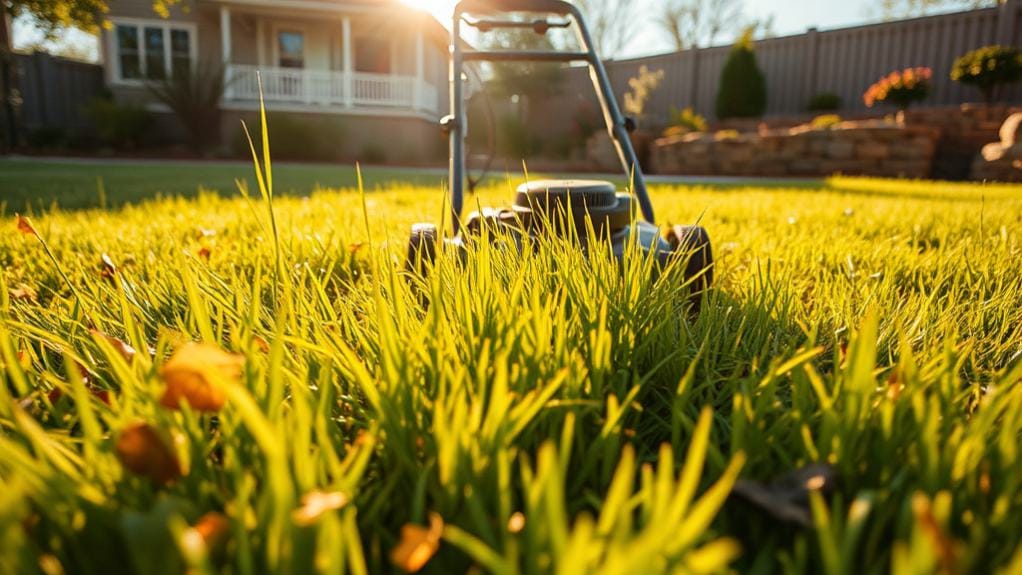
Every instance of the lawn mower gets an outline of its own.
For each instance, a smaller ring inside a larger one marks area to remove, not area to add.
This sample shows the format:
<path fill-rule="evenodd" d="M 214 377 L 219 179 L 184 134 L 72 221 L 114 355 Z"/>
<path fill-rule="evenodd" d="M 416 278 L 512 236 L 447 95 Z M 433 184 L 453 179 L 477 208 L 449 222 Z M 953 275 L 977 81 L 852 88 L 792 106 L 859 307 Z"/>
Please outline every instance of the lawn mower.
<path fill-rule="evenodd" d="M 442 129 L 448 134 L 450 155 L 449 179 L 453 237 L 441 238 L 436 224 L 419 223 L 412 226 L 407 255 L 407 270 L 423 275 L 440 250 L 464 251 L 466 245 L 482 236 L 483 229 L 498 229 L 511 234 L 518 249 L 526 249 L 542 234 L 560 234 L 578 238 L 584 251 L 590 227 L 597 237 L 610 239 L 615 258 L 624 258 L 629 243 L 655 258 L 662 267 L 677 258 L 686 258 L 685 280 L 695 295 L 706 290 L 712 281 L 712 251 L 708 234 L 702 227 L 675 225 L 662 230 L 655 223 L 653 209 L 629 134 L 634 130 L 637 122 L 622 115 L 582 14 L 573 4 L 560 0 L 461 0 L 454 9 L 450 45 L 450 114 L 441 121 Z M 606 125 L 632 191 L 619 192 L 611 182 L 587 180 L 546 180 L 527 182 L 518 187 L 512 207 L 484 208 L 461 218 L 466 177 L 466 153 L 467 117 L 465 98 L 465 64 L 477 62 L 527 62 L 586 62 Z M 539 35 L 556 28 L 574 28 L 581 51 L 553 50 L 486 50 L 467 47 L 461 38 L 463 24 L 485 33 L 500 29 L 530 28 Z M 635 219 L 635 203 L 643 219 Z M 527 17 L 512 18 L 514 13 L 527 13 Z"/>

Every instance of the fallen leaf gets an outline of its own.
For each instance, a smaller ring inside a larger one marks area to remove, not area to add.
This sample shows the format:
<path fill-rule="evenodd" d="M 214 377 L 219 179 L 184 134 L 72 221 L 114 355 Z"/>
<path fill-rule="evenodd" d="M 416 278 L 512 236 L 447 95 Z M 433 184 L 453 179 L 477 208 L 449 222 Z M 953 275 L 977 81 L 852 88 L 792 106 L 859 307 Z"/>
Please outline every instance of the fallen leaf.
<path fill-rule="evenodd" d="M 198 252 L 198 257 L 204 260 L 208 261 L 210 257 L 211 253 L 210 248 L 203 246 Z"/>
<path fill-rule="evenodd" d="M 102 275 L 105 277 L 113 277 L 117 272 L 117 267 L 112 260 L 108 254 L 104 253 L 101 256 L 101 261 Z"/>
<path fill-rule="evenodd" d="M 732 494 L 741 498 L 779 520 L 798 524 L 804 527 L 813 526 L 809 506 L 809 492 L 818 491 L 826 496 L 836 488 L 836 472 L 828 465 L 815 462 L 778 478 L 768 484 L 752 480 L 738 480 L 733 488 Z"/>
<path fill-rule="evenodd" d="M 17 221 L 17 227 L 18 231 L 24 234 L 29 235 L 33 235 L 38 236 L 38 233 L 32 224 L 30 219 L 26 217 L 20 215 L 16 215 Z"/>
<path fill-rule="evenodd" d="M 137 354 L 136 350 L 132 346 L 121 340 L 104 334 L 95 329 L 91 329 L 90 332 L 96 339 L 101 338 L 105 340 L 124 358 L 129 365 Z"/>
<path fill-rule="evenodd" d="M 159 372 L 166 385 L 165 391 L 160 400 L 161 405 L 173 409 L 180 408 L 182 401 L 186 401 L 191 408 L 200 411 L 217 411 L 222 408 L 226 401 L 225 386 L 235 382 L 240 378 L 244 361 L 242 356 L 226 352 L 213 345 L 189 342 L 183 346 L 160 368 Z"/>
<path fill-rule="evenodd" d="M 36 290 L 27 284 L 19 283 L 17 286 L 8 290 L 10 298 L 14 300 L 23 300 L 32 301 L 36 300 L 38 295 Z"/>
<path fill-rule="evenodd" d="M 339 509 L 345 506 L 349 501 L 348 495 L 340 491 L 330 492 L 314 491 L 304 495 L 301 500 L 302 506 L 292 511 L 292 519 L 296 525 L 304 527 L 310 526 L 317 522 L 320 516 L 325 512 Z"/>
<path fill-rule="evenodd" d="M 508 522 L 507 529 L 509 533 L 516 534 L 521 532 L 525 526 L 526 521 L 523 513 L 519 512 L 513 513 Z"/>
<path fill-rule="evenodd" d="M 88 384 L 86 387 L 90 394 L 97 399 L 108 406 L 111 406 L 110 398 L 110 394 L 109 390 L 103 389 L 98 389 Z M 63 391 L 59 388 L 54 388 L 47 393 L 47 397 L 51 405 L 57 404 L 64 396 Z"/>
<path fill-rule="evenodd" d="M 115 448 L 117 457 L 123 466 L 134 474 L 149 478 L 155 485 L 164 485 L 173 481 L 181 476 L 181 468 L 176 455 L 162 438 L 155 428 L 146 423 L 139 422 L 128 426 L 119 433 Z"/>
<path fill-rule="evenodd" d="M 403 526 L 401 530 L 401 541 L 392 550 L 390 556 L 392 563 L 406 572 L 412 573 L 421 569 L 438 550 L 440 541 L 444 526 L 443 521 L 439 514 L 429 513 L 430 524 L 428 528 L 411 523 Z"/>
<path fill-rule="evenodd" d="M 215 548 L 226 539 L 229 532 L 230 525 L 228 520 L 223 514 L 213 511 L 205 514 L 197 521 L 193 528 L 201 537 L 207 548 Z"/>
<path fill-rule="evenodd" d="M 270 346 L 266 339 L 260 336 L 256 335 L 253 337 L 253 341 L 259 350 L 264 353 L 269 353 L 270 349 Z"/>
<path fill-rule="evenodd" d="M 348 245 L 348 249 L 349 253 L 354 254 L 361 250 L 364 246 L 366 242 L 356 242 Z"/>
<path fill-rule="evenodd" d="M 933 512 L 933 506 L 929 497 L 925 493 L 917 492 L 912 497 L 911 507 L 917 523 L 936 551 L 941 566 L 940 573 L 956 573 L 961 572 L 957 568 L 957 559 L 953 541 L 944 531 L 938 522 Z"/>

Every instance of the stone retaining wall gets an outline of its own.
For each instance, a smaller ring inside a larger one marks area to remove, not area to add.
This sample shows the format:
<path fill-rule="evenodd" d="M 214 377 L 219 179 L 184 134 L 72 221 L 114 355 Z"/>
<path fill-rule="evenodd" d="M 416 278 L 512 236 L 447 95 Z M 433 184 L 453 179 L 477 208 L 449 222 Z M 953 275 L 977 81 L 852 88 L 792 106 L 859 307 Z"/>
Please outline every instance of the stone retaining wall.
<path fill-rule="evenodd" d="M 666 174 L 776 176 L 825 176 L 835 174 L 925 178 L 930 176 L 938 132 L 932 128 L 878 120 L 840 122 L 832 127 L 815 129 L 808 126 L 733 135 L 695 133 L 663 138 L 656 141 L 651 153 L 651 172 Z"/>
<path fill-rule="evenodd" d="M 955 107 L 910 109 L 905 113 L 904 120 L 910 126 L 924 126 L 938 130 L 939 134 L 937 139 L 932 177 L 936 179 L 976 179 L 982 176 L 969 171 L 983 147 L 990 143 L 999 141 L 999 130 L 1008 117 L 1014 113 L 1022 111 L 1021 107 L 1004 105 L 992 105 L 965 104 Z"/>

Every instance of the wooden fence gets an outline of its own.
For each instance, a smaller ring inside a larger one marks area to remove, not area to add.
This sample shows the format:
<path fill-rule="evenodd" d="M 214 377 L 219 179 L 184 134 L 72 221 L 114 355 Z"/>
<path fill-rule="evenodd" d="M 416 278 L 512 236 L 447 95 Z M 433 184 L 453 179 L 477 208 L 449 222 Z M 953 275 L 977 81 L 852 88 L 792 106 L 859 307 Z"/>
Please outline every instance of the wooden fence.
<path fill-rule="evenodd" d="M 52 56 L 45 53 L 38 52 L 31 54 L 16 54 L 15 67 L 17 74 L 17 86 L 22 101 L 20 128 L 27 134 L 41 130 L 59 130 L 70 132 L 89 129 L 89 122 L 83 107 L 91 100 L 103 92 L 105 86 L 102 69 L 99 65 Z"/>
<path fill-rule="evenodd" d="M 979 100 L 978 91 L 950 80 L 949 73 L 953 60 L 971 49 L 994 43 L 1017 46 L 1022 44 L 1022 1 L 1008 0 L 1001 6 L 827 31 L 810 30 L 804 34 L 755 41 L 756 56 L 767 83 L 767 116 L 802 115 L 812 95 L 829 92 L 840 96 L 842 112 L 863 112 L 862 94 L 869 85 L 892 70 L 913 66 L 929 66 L 934 72 L 934 89 L 923 106 L 944 106 Z M 713 118 L 719 79 L 731 46 L 720 46 L 606 63 L 618 99 L 628 90 L 628 79 L 637 75 L 639 68 L 645 64 L 652 71 L 663 70 L 666 76 L 647 104 L 647 117 L 651 124 L 665 124 L 671 108 L 691 108 L 709 118 Z M 567 105 L 580 94 L 591 93 L 588 74 L 584 68 L 570 68 L 558 103 Z M 1006 95 L 1009 102 L 1022 102 L 1022 89 L 1016 86 Z M 554 110 L 559 106 L 547 104 L 546 109 Z"/>

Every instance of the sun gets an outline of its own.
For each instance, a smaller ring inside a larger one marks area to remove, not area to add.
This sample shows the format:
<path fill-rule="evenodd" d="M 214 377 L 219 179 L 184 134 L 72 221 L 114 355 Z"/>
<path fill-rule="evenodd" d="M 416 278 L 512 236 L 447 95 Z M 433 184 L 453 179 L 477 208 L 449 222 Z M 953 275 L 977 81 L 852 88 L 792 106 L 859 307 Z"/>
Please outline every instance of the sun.
<path fill-rule="evenodd" d="M 442 23 L 445 27 L 449 27 L 454 8 L 458 0 L 402 0 L 400 1 L 409 6 L 429 13 Z"/>

